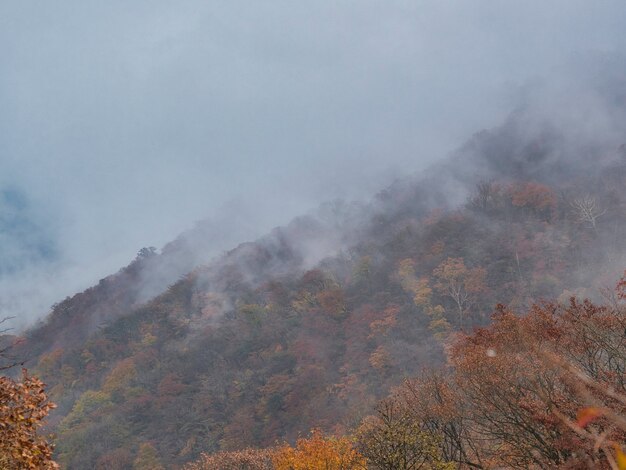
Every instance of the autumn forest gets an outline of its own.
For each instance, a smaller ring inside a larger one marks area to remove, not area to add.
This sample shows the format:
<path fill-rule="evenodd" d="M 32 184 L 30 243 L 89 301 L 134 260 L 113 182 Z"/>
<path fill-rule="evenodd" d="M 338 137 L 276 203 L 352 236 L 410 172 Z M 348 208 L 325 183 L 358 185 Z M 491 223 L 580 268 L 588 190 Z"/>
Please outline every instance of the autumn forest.
<path fill-rule="evenodd" d="M 0 351 L 6 376 L 0 379 L 0 465 L 8 469 L 211 469 L 342 470 L 355 469 L 626 468 L 626 193 L 626 152 L 623 148 L 592 148 L 583 156 L 569 153 L 556 129 L 527 132 L 522 114 L 514 113 L 500 127 L 478 133 L 451 157 L 423 173 L 398 180 L 366 203 L 330 202 L 255 241 L 242 244 L 208 262 L 198 263 L 204 227 L 201 223 L 160 250 L 145 247 L 129 265 L 90 288 L 54 305 L 45 319 L 19 335 L 5 330 Z"/>

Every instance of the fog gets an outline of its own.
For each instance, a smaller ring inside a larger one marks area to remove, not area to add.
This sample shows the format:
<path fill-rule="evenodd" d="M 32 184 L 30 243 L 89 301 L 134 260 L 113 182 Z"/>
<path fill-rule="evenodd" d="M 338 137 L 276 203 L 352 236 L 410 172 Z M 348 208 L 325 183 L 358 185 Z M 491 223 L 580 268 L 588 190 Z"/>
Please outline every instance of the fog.
<path fill-rule="evenodd" d="M 475 132 L 499 124 L 513 109 L 530 100 L 547 116 L 586 124 L 581 128 L 593 134 L 598 128 L 612 133 L 611 114 L 596 106 L 591 88 L 619 79 L 626 43 L 624 2 L 542 1 L 350 1 L 326 2 L 160 1 L 64 1 L 25 1 L 0 3 L 0 185 L 4 195 L 0 207 L 0 315 L 17 315 L 20 325 L 43 315 L 52 303 L 86 287 L 129 262 L 143 245 L 161 247 L 205 217 L 216 225 L 215 254 L 260 235 L 329 199 L 364 200 L 399 176 L 413 173 L 441 160 Z M 589 97 L 582 108 L 575 107 L 579 96 Z M 572 101 L 563 100 L 563 90 L 571 90 Z M 598 115 L 586 114 L 585 109 L 601 109 Z"/>

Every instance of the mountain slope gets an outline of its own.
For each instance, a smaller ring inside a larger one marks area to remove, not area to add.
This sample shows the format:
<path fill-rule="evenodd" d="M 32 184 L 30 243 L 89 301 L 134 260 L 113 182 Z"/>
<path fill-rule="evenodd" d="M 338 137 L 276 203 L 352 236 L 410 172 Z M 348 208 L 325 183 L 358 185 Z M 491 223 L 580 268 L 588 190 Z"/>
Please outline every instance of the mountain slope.
<path fill-rule="evenodd" d="M 315 426 L 329 431 L 351 428 L 394 385 L 426 368 L 443 363 L 443 345 L 450 332 L 488 323 L 495 303 L 524 306 L 539 298 L 583 294 L 579 287 L 611 285 L 623 270 L 626 247 L 626 164 L 617 146 L 588 145 L 583 152 L 595 162 L 593 172 L 589 160 L 572 154 L 569 139 L 554 129 L 529 134 L 521 115 L 513 115 L 502 127 L 480 133 L 448 160 L 422 175 L 396 182 L 367 205 L 330 204 L 252 243 L 246 243 L 198 268 L 191 255 L 171 270 L 146 290 L 146 273 L 155 273 L 166 256 L 144 250 L 132 264 L 94 287 L 58 304 L 43 324 L 27 332 L 18 352 L 31 358 L 30 367 L 48 383 L 53 400 L 60 404 L 50 426 L 58 433 L 58 458 L 67 469 L 108 468 L 109 462 L 132 462 L 142 443 L 152 443 L 164 465 L 179 464 L 196 457 L 202 451 L 269 445 L 280 439 L 291 440 Z M 594 205 L 596 218 L 591 222 L 580 206 L 584 202 Z M 147 294 L 168 281 L 173 284 L 153 299 Z M 186 266 L 193 270 L 179 279 Z"/>

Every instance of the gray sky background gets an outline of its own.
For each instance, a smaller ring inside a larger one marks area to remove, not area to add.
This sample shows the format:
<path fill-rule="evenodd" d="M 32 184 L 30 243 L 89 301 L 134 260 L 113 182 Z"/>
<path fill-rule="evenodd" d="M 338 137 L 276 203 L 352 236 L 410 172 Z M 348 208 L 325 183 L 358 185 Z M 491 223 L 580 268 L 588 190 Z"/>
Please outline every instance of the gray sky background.
<path fill-rule="evenodd" d="M 186 0 L 170 1 L 8 0 L 0 2 L 0 186 L 8 191 L 0 208 L 11 215 L 0 229 L 0 257 L 15 261 L 13 269 L 0 269 L 0 314 L 15 313 L 26 319 L 42 315 L 51 303 L 86 287 L 127 263 L 143 245 L 161 246 L 202 217 L 213 216 L 238 238 L 242 222 L 258 234 L 321 202 L 335 197 L 358 198 L 368 196 L 399 174 L 416 171 L 451 151 L 473 132 L 496 124 L 519 102 L 529 84 L 550 80 L 570 80 L 591 57 L 611 60 L 626 51 L 626 6 L 623 1 L 532 0 L 332 1 L 212 1 Z M 228 226 L 232 207 L 245 207 L 245 211 Z M 26 231 L 33 240 L 24 242 Z"/>

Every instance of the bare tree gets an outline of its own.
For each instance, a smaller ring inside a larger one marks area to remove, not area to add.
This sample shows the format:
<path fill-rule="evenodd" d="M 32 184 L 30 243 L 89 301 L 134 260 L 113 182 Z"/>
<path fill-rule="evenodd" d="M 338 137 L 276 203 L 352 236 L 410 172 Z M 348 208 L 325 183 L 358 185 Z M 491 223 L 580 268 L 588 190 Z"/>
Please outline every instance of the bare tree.
<path fill-rule="evenodd" d="M 9 327 L 2 327 L 2 325 L 15 317 L 10 316 L 0 319 L 0 371 L 6 370 L 14 367 L 19 365 L 23 365 L 23 362 L 17 360 L 17 357 L 12 355 L 10 351 L 15 345 L 15 341 L 7 341 L 7 339 L 2 337 L 7 333 L 13 329 Z"/>
<path fill-rule="evenodd" d="M 484 181 L 477 184 L 476 185 L 473 195 L 469 197 L 468 204 L 470 208 L 483 211 L 488 211 L 493 209 L 498 205 L 501 192 L 501 187 L 492 181 Z"/>
<path fill-rule="evenodd" d="M 606 209 L 602 209 L 599 207 L 595 198 L 589 195 L 586 195 L 575 199 L 570 203 L 579 221 L 583 223 L 587 223 L 595 230 L 597 229 L 596 225 L 596 221 L 598 218 L 606 213 Z"/>

